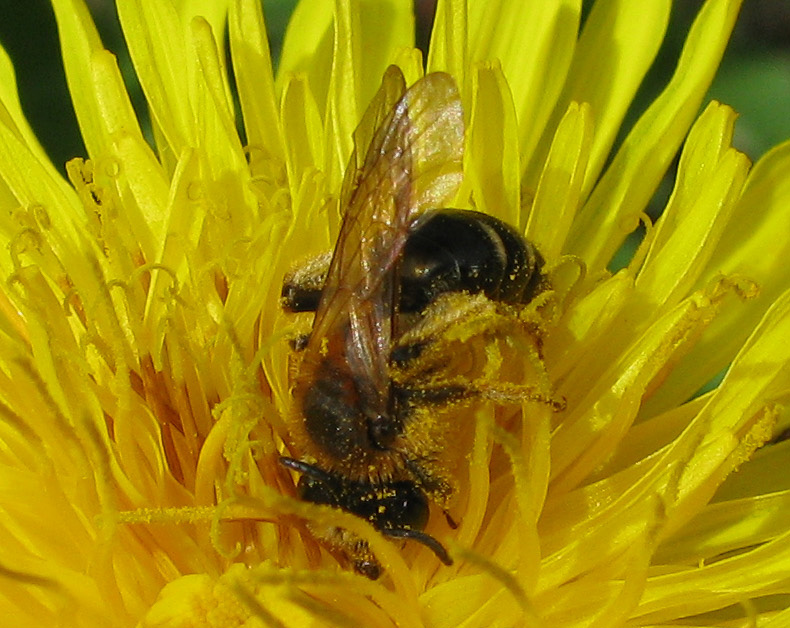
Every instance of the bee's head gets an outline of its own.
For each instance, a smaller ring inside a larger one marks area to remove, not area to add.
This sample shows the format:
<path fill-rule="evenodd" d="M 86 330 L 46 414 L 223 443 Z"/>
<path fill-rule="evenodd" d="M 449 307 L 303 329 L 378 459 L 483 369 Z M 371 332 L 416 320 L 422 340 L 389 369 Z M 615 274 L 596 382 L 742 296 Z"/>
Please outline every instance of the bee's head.
<path fill-rule="evenodd" d="M 369 521 L 376 529 L 386 536 L 414 540 L 428 547 L 446 564 L 452 563 L 444 547 L 432 537 L 422 532 L 428 521 L 429 515 L 428 499 L 419 485 L 413 481 L 398 481 L 377 483 L 351 480 L 301 461 L 285 457 L 279 460 L 286 467 L 301 473 L 297 486 L 300 499 L 310 503 L 332 506 Z M 378 577 L 380 567 L 372 556 L 369 560 L 355 561 L 355 570 L 372 579 Z"/>
<path fill-rule="evenodd" d="M 353 481 L 336 474 L 329 473 L 315 466 L 288 458 L 281 458 L 281 463 L 285 466 L 301 473 L 297 488 L 300 498 L 310 503 L 330 505 L 367 520 L 379 530 L 385 532 L 391 529 L 407 529 L 422 530 L 427 523 L 429 512 L 428 501 L 422 489 L 413 481 L 375 482 Z"/>

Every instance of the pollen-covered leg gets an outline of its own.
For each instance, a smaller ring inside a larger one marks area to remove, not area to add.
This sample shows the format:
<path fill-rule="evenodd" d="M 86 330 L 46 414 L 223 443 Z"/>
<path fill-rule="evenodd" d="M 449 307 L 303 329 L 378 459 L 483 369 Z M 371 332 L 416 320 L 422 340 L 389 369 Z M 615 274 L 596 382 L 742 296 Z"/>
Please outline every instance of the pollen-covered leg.
<path fill-rule="evenodd" d="M 544 293 L 528 306 L 511 306 L 492 301 L 483 295 L 445 294 L 426 310 L 423 320 L 402 335 L 392 351 L 391 377 L 406 400 L 418 404 L 446 405 L 482 397 L 500 403 L 519 403 L 532 400 L 547 403 L 557 410 L 562 408 L 562 402 L 553 398 L 541 351 L 545 322 L 539 310 L 548 303 L 551 293 Z"/>

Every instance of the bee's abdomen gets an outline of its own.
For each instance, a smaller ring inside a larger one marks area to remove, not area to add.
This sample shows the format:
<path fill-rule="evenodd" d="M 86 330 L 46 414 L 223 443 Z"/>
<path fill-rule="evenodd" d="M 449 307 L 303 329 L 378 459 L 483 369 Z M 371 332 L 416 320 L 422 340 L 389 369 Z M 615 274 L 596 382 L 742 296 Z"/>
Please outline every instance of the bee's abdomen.
<path fill-rule="evenodd" d="M 406 312 L 420 312 L 443 293 L 465 291 L 473 294 L 482 292 L 492 300 L 508 303 L 527 303 L 542 289 L 544 278 L 541 272 L 544 262 L 537 250 L 511 227 L 496 218 L 480 212 L 454 209 L 442 209 L 431 214 L 410 235 L 405 246 L 400 268 L 400 310 Z"/>

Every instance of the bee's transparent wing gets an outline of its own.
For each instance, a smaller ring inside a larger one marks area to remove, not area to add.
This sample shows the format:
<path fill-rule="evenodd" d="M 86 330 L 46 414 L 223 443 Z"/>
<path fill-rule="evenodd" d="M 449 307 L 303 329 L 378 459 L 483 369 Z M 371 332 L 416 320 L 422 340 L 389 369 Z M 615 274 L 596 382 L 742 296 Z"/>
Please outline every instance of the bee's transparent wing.
<path fill-rule="evenodd" d="M 445 73 L 428 74 L 403 93 L 404 80 L 399 70 L 393 66 L 386 72 L 382 86 L 355 133 L 356 147 L 345 176 L 341 198 L 344 214 L 336 246 L 316 316 L 305 360 L 317 364 L 327 355 L 337 355 L 336 364 L 346 364 L 364 404 L 384 412 L 389 384 L 388 360 L 391 343 L 397 284 L 397 262 L 417 216 L 429 209 L 443 206 L 454 196 L 461 182 L 464 127 L 460 99 L 453 79 Z"/>

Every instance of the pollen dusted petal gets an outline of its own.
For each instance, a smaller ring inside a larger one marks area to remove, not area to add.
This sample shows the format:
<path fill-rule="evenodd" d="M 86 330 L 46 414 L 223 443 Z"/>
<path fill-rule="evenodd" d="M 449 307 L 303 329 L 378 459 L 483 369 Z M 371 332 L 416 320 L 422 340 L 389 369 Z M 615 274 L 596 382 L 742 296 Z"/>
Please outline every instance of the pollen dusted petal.
<path fill-rule="evenodd" d="M 140 628 L 219 628 L 243 626 L 260 621 L 278 626 L 314 626 L 314 615 L 291 599 L 295 594 L 287 585 L 264 587 L 258 585 L 241 569 L 233 569 L 216 580 L 204 574 L 186 575 L 167 584 L 162 590 L 157 600 L 140 623 Z"/>
<path fill-rule="evenodd" d="M 790 231 L 790 213 L 786 209 L 790 204 L 790 179 L 786 175 L 790 166 L 790 143 L 785 143 L 766 154 L 751 170 L 741 196 L 726 228 L 699 282 L 709 281 L 721 274 L 753 283 L 756 288 L 745 303 L 723 309 L 699 344 L 668 378 L 666 389 L 676 393 L 667 396 L 665 402 L 671 404 L 686 398 L 726 366 L 758 323 L 769 305 L 790 285 L 790 267 L 783 262 L 790 256 L 790 240 L 786 236 Z"/>
<path fill-rule="evenodd" d="M 703 294 L 694 295 L 654 322 L 644 333 L 625 346 L 613 339 L 605 346 L 598 344 L 594 360 L 580 364 L 568 374 L 557 392 L 565 396 L 571 409 L 552 437 L 552 472 L 555 490 L 565 491 L 576 486 L 598 465 L 602 463 L 611 455 L 637 415 L 641 401 L 677 353 L 681 354 L 707 324 L 716 308 Z M 624 329 L 628 322 L 622 319 L 614 322 L 614 328 Z M 600 372 L 604 365 L 610 365 L 605 372 Z"/>
<path fill-rule="evenodd" d="M 618 504 L 639 503 L 635 496 L 651 494 L 649 483 L 657 482 L 665 503 L 661 513 L 665 530 L 684 530 L 677 533 L 686 542 L 676 547 L 671 536 L 653 560 L 655 574 L 650 576 L 638 613 L 659 613 L 650 621 L 660 621 L 660 613 L 677 613 L 680 605 L 689 604 L 690 612 L 702 612 L 726 605 L 728 595 L 733 603 L 737 599 L 734 570 L 749 574 L 749 595 L 770 593 L 776 581 L 777 567 L 769 556 L 778 550 L 786 533 L 745 538 L 743 545 L 735 541 L 731 547 L 722 547 L 723 528 L 718 525 L 682 528 L 690 512 L 694 512 L 709 499 L 724 477 L 743 462 L 770 434 L 770 426 L 776 415 L 770 403 L 763 410 L 758 399 L 771 399 L 786 394 L 788 347 L 781 339 L 790 332 L 787 313 L 790 293 L 777 302 L 754 337 L 733 365 L 727 379 L 714 395 L 690 403 L 691 414 L 686 413 L 687 426 L 671 444 L 626 470 L 569 495 L 562 511 L 552 509 L 550 494 L 541 536 L 544 549 L 549 550 L 562 527 L 579 539 L 591 533 L 565 520 L 586 508 L 592 510 L 585 517 L 598 517 L 607 511 L 620 512 Z M 750 541 L 760 542 L 773 539 L 770 546 L 740 553 L 739 557 L 717 562 L 719 552 L 750 547 Z M 712 583 L 726 575 L 733 580 L 727 585 L 695 587 L 694 574 Z M 625 531 L 626 513 L 622 511 L 613 521 L 616 530 Z M 708 507 L 710 514 L 726 512 L 726 502 Z M 743 529 L 760 535 L 757 519 Z M 706 568 L 696 563 L 700 559 L 713 561 L 714 565 Z M 763 492 L 769 487 L 753 485 L 754 494 Z M 765 365 L 783 364 L 780 371 Z M 750 462 L 740 473 L 750 474 Z M 693 545 L 691 535 L 696 528 L 698 535 Z M 782 455 L 767 449 L 765 456 Z M 594 529 L 601 530 L 602 520 Z M 546 570 L 553 576 L 557 570 Z M 683 546 L 689 553 L 684 557 Z"/>
<path fill-rule="evenodd" d="M 695 466 L 701 473 L 696 478 L 694 473 L 688 471 L 681 486 L 681 496 L 702 482 L 701 478 L 705 477 L 704 466 L 718 464 L 723 468 L 725 475 L 745 462 L 754 450 L 770 438 L 772 426 L 781 410 L 777 405 L 786 397 L 788 376 L 790 378 L 790 346 L 786 341 L 790 334 L 790 292 L 785 292 L 772 306 L 733 362 L 722 384 L 712 395 L 709 404 L 702 413 L 709 422 L 698 453 L 699 463 Z M 714 444 L 721 443 L 723 454 L 714 453 Z M 717 481 L 716 474 L 709 471 L 709 481 Z"/>
<path fill-rule="evenodd" d="M 785 470 L 790 441 L 760 449 L 744 469 L 729 476 L 718 490 L 712 503 L 707 506 L 689 522 L 664 541 L 658 549 L 654 560 L 659 564 L 700 564 L 743 548 L 755 547 L 776 537 L 786 534 L 790 524 L 790 492 Z"/>

